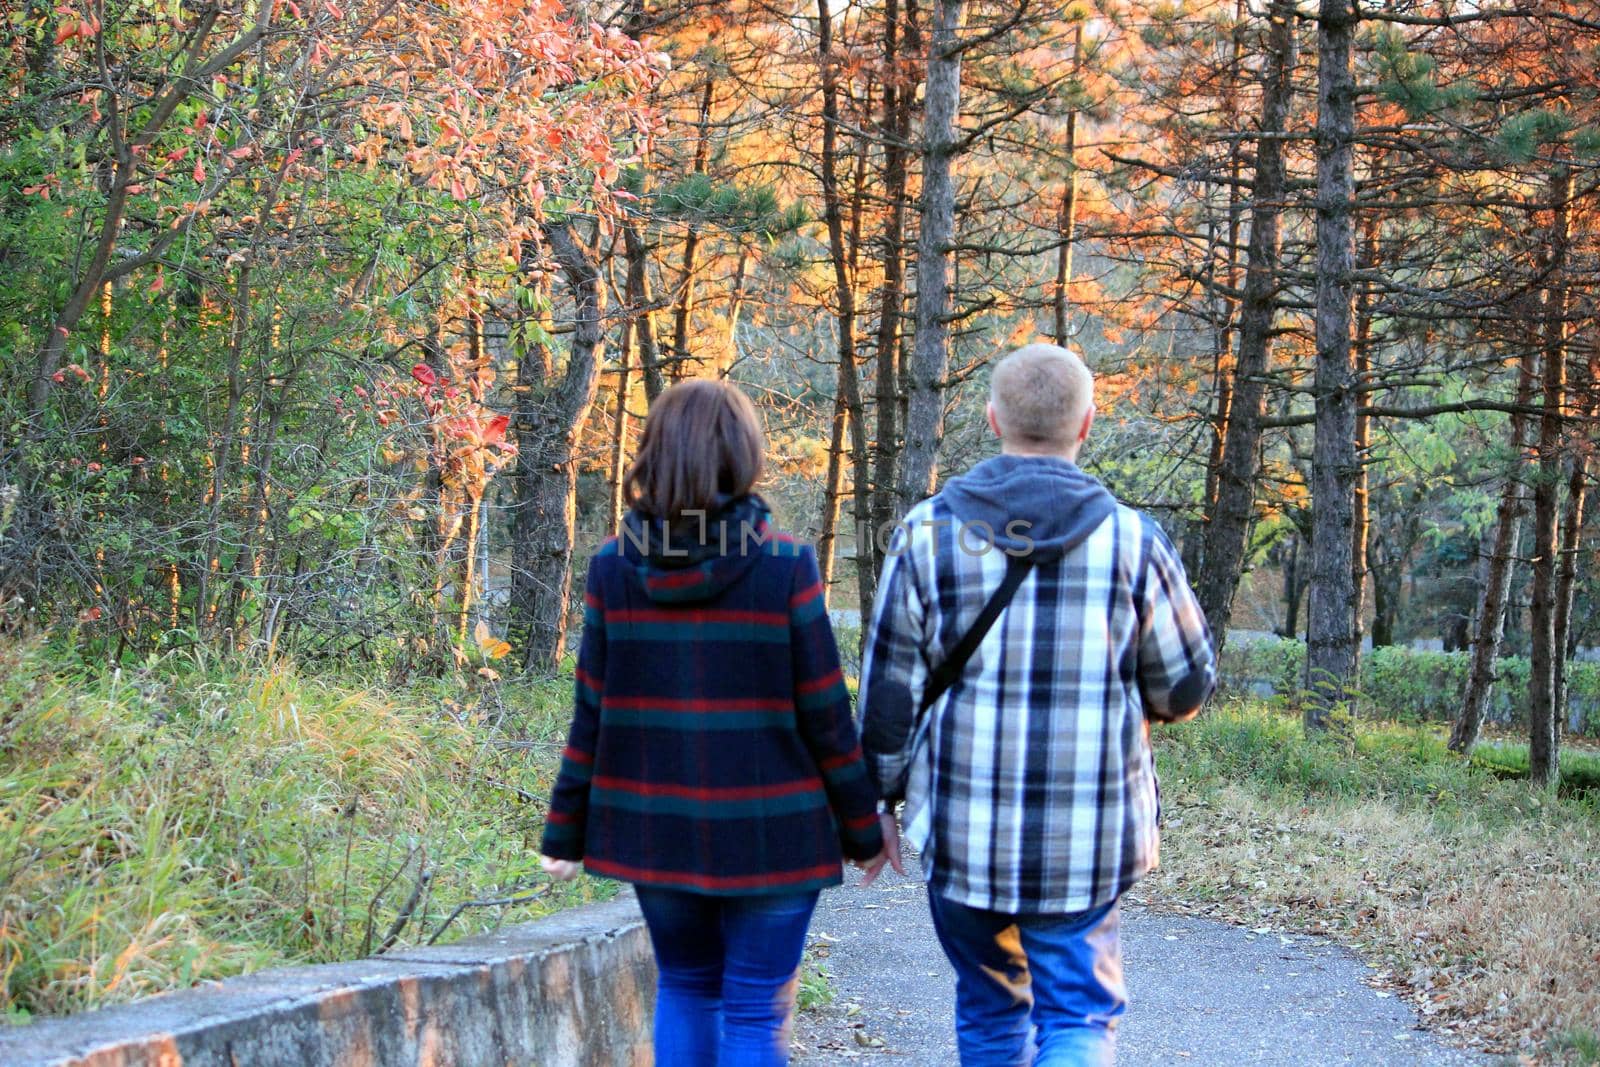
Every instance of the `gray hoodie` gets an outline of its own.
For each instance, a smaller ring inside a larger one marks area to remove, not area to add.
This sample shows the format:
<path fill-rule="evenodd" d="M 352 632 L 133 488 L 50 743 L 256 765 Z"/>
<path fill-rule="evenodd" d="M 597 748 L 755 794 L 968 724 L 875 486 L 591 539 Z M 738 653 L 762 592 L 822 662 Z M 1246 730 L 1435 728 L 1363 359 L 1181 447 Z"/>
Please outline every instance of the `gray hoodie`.
<path fill-rule="evenodd" d="M 995 545 L 1011 555 L 1029 555 L 1039 564 L 1055 560 L 1086 540 L 1116 509 L 1116 501 L 1100 483 L 1063 458 L 1006 454 L 984 461 L 965 474 L 950 480 L 939 493 L 958 521 L 968 528 L 967 541 L 975 544 L 991 535 Z"/>

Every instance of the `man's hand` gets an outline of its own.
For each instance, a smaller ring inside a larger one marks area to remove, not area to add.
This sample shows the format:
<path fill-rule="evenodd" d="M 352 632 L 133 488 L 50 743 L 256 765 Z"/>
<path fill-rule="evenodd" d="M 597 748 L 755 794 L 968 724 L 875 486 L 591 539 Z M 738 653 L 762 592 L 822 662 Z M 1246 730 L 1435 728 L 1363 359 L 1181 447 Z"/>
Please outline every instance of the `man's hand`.
<path fill-rule="evenodd" d="M 898 874 L 905 875 L 900 846 L 900 838 L 898 822 L 896 816 L 890 813 L 881 813 L 879 817 L 885 847 L 875 858 L 859 864 L 865 875 L 857 887 L 864 888 L 870 887 L 878 877 L 887 862 Z"/>
<path fill-rule="evenodd" d="M 543 871 L 556 881 L 565 882 L 573 880 L 581 870 L 581 864 L 574 861 L 556 859 L 541 855 L 540 862 Z"/>

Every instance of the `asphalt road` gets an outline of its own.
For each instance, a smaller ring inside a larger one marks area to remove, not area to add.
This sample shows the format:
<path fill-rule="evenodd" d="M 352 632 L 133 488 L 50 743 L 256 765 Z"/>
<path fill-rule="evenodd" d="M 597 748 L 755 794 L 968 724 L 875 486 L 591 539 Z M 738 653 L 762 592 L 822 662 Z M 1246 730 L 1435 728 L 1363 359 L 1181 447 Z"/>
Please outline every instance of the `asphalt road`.
<path fill-rule="evenodd" d="M 1369 969 L 1346 950 L 1324 939 L 1283 932 L 1246 930 L 1213 920 L 1164 914 L 1125 904 L 1121 929 L 1131 1005 L 1119 1029 L 1118 1063 L 1124 1067 L 1261 1064 L 1307 1067 L 1349 1064 L 1431 1067 L 1492 1063 L 1491 1058 L 1450 1048 L 1417 1027 L 1417 1019 L 1402 1002 L 1362 983 Z M 821 1009 L 801 1013 L 795 1032 L 795 1063 L 809 1067 L 861 1060 L 934 1066 L 957 1063 L 953 1032 L 953 975 L 932 932 L 923 885 L 890 873 L 867 891 L 846 887 L 824 893 L 810 931 L 818 965 L 832 975 L 835 1000 Z"/>

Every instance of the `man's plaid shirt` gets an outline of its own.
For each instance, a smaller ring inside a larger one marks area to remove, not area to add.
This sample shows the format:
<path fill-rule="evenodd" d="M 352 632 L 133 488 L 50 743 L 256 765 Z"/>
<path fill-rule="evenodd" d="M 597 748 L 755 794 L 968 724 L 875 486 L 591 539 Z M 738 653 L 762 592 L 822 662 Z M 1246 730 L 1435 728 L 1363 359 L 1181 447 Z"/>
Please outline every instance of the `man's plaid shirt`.
<path fill-rule="evenodd" d="M 870 761 L 886 798 L 905 796 L 907 835 L 924 856 L 932 891 L 964 905 L 1009 913 L 1074 913 L 1110 903 L 1155 865 L 1158 851 L 1158 792 L 1147 722 L 1190 718 L 1215 686 L 1214 660 L 1207 627 L 1173 546 L 1154 521 L 1118 503 L 1082 542 L 1034 567 L 953 686 L 929 709 L 928 738 L 918 746 L 907 732 L 929 672 L 962 637 L 1004 576 L 1007 555 L 998 548 L 976 553 L 984 532 L 965 531 L 941 494 L 921 503 L 908 515 L 885 567 L 863 664 L 863 731 Z"/>

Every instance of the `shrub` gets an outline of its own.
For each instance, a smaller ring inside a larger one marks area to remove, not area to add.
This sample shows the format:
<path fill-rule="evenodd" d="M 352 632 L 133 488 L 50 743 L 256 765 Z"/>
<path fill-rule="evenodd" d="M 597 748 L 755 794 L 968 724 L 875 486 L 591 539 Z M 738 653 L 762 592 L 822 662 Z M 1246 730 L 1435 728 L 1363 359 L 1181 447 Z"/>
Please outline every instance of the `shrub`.
<path fill-rule="evenodd" d="M 1385 646 L 1363 653 L 1359 699 L 1362 708 L 1376 717 L 1404 721 L 1452 721 L 1463 703 L 1470 667 L 1470 652 L 1444 652 Z M 1294 694 L 1302 690 L 1305 666 L 1305 644 L 1299 640 L 1279 639 L 1231 643 L 1225 648 L 1220 665 L 1223 684 L 1234 691 L 1261 697 Z M 1492 722 L 1512 728 L 1527 725 L 1526 698 L 1530 667 L 1526 657 L 1504 657 L 1497 662 L 1498 679 L 1491 692 L 1488 716 Z M 1569 663 L 1569 729 L 1576 735 L 1600 736 L 1600 664 L 1574 660 Z"/>

